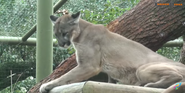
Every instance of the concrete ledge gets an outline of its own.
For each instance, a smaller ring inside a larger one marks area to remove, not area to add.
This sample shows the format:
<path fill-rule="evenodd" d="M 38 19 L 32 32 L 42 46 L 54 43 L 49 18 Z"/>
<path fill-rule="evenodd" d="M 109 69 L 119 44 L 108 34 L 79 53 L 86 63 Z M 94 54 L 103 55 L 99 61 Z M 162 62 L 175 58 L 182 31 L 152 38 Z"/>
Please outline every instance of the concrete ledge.
<path fill-rule="evenodd" d="M 136 86 L 127 85 L 117 84 L 106 83 L 90 81 L 88 81 L 86 82 L 74 83 L 72 84 L 60 86 L 54 88 L 48 93 L 160 93 L 164 91 L 164 89 L 152 88 Z"/>

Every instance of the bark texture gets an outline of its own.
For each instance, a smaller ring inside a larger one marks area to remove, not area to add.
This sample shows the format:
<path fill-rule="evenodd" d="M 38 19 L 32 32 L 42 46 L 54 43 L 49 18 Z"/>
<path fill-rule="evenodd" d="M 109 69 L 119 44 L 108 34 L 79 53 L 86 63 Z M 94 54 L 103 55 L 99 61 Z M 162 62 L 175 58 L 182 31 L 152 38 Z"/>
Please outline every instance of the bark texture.
<path fill-rule="evenodd" d="M 125 13 L 121 16 L 108 24 L 107 28 L 111 31 L 122 35 L 126 37 L 135 41 L 139 42 L 154 51 L 158 50 L 163 44 L 170 40 L 177 38 L 185 33 L 185 5 L 184 3 L 182 6 L 174 6 L 173 3 L 182 3 L 182 0 L 141 0 L 139 4 L 129 11 Z M 30 90 L 28 93 L 39 93 L 38 91 L 40 87 L 40 85 L 47 82 L 57 78 L 62 75 L 66 73 L 77 65 L 75 55 L 73 55 L 67 59 L 58 66 L 53 72 L 53 73 L 37 84 L 32 88 Z M 170 3 L 170 5 L 168 6 L 160 6 L 156 4 L 158 3 Z M 104 78 L 108 78 L 103 75 L 102 80 L 105 81 Z"/>
<path fill-rule="evenodd" d="M 176 39 L 178 37 L 182 35 L 185 31 L 185 10 L 184 12 L 185 7 L 185 3 L 181 0 L 141 0 L 139 4 L 131 10 L 121 16 L 115 20 L 113 21 L 107 26 L 110 31 L 120 34 L 126 37 L 135 41 L 139 42 L 149 48 L 155 51 L 159 49 L 163 44 L 170 40 Z M 158 3 L 172 3 L 168 6 L 163 6 L 155 5 Z M 174 6 L 174 3 L 184 3 L 184 5 L 182 6 Z"/>

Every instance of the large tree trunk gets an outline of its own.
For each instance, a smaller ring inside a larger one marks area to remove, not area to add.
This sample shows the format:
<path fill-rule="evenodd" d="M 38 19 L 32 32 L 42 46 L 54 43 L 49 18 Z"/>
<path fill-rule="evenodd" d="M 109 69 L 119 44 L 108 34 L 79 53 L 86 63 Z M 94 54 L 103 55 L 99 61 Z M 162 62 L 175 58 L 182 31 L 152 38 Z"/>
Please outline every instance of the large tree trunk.
<path fill-rule="evenodd" d="M 135 7 L 131 10 L 124 14 L 123 15 L 112 22 L 107 26 L 110 31 L 120 34 L 126 37 L 135 41 L 139 42 L 149 48 L 155 51 L 159 49 L 163 44 L 170 40 L 176 39 L 178 37 L 182 35 L 185 31 L 185 2 L 183 6 L 173 6 L 173 2 L 176 3 L 181 3 L 184 1 L 180 0 L 141 0 L 141 2 Z M 160 6 L 156 5 L 154 1 L 158 1 L 166 3 L 170 3 L 171 1 L 171 5 L 169 6 Z"/>
<path fill-rule="evenodd" d="M 185 5 L 179 6 L 173 6 L 172 2 L 177 3 L 175 2 L 182 3 L 182 0 L 170 0 L 172 1 L 166 0 L 156 0 L 157 1 L 159 1 L 163 3 L 170 3 L 171 1 L 172 6 L 159 6 L 154 2 L 155 0 L 148 0 L 141 0 L 139 4 L 135 7 L 115 20 L 110 23 L 107 27 L 110 31 L 120 34 L 128 38 L 141 43 L 154 51 L 158 50 L 163 44 L 170 40 L 177 38 L 183 34 L 185 33 Z M 67 59 L 63 62 L 54 70 L 52 74 L 47 77 L 39 83 L 35 85 L 32 89 L 30 89 L 29 93 L 39 93 L 38 91 L 41 84 L 42 84 L 57 78 L 64 74 L 73 68 L 77 65 L 75 57 L 75 55 L 73 55 Z"/>

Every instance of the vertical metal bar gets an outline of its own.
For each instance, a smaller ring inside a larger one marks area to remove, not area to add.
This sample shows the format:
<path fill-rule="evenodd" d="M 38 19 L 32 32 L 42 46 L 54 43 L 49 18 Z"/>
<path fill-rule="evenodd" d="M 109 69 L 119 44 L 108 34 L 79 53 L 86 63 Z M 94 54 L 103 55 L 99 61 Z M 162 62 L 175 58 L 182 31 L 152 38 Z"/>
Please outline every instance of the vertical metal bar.
<path fill-rule="evenodd" d="M 52 72 L 53 68 L 53 45 L 52 38 L 53 40 L 52 28 L 52 24 L 49 18 L 49 17 L 53 12 L 53 7 L 52 9 L 53 4 L 52 0 L 37 0 L 37 31 L 36 38 L 37 36 L 36 49 L 36 82 L 40 82 L 40 80 L 41 80 L 47 76 Z"/>

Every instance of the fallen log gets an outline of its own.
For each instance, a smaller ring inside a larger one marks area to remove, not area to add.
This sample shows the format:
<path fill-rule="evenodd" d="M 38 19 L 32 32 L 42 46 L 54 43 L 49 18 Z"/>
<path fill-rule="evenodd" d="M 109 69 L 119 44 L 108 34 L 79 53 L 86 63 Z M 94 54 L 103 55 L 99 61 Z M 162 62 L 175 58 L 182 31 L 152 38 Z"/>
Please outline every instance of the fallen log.
<path fill-rule="evenodd" d="M 86 82 L 74 83 L 72 84 L 60 86 L 54 88 L 48 93 L 160 93 L 164 91 L 164 89 L 153 88 L 137 86 L 126 85 L 116 84 L 106 83 L 90 81 L 88 81 Z"/>

